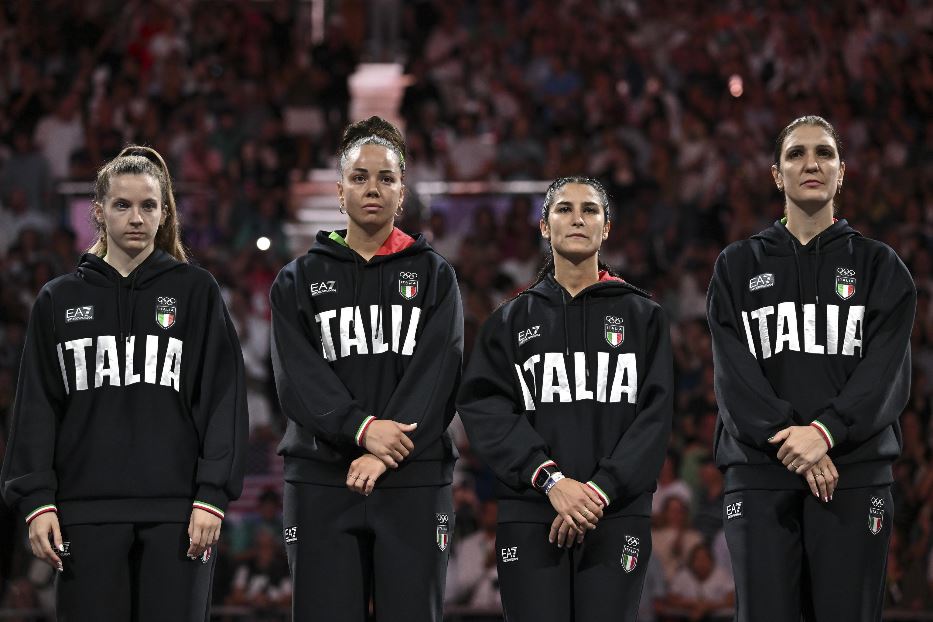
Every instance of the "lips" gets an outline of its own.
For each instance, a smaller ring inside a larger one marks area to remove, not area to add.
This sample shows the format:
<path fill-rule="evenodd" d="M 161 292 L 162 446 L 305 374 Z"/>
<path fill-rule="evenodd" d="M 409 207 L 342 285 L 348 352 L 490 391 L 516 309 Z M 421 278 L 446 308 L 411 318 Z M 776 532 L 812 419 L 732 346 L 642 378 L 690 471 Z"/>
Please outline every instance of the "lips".
<path fill-rule="evenodd" d="M 817 180 L 807 180 L 801 183 L 801 185 L 812 188 L 818 187 L 823 185 L 823 183 Z"/>

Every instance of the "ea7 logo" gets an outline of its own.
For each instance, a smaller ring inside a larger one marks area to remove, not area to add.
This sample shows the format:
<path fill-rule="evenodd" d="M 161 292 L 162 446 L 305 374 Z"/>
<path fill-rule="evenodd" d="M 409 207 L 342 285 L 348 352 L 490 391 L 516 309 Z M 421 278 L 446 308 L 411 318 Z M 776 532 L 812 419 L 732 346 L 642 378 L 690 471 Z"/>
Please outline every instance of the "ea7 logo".
<path fill-rule="evenodd" d="M 727 520 L 731 520 L 742 516 L 742 509 L 743 501 L 738 501 L 733 503 L 726 506 Z"/>
<path fill-rule="evenodd" d="M 325 281 L 310 284 L 310 291 L 312 296 L 316 296 L 329 293 L 337 293 L 337 284 L 335 280 Z"/>
<path fill-rule="evenodd" d="M 284 529 L 284 538 L 286 543 L 293 543 L 297 541 L 297 526 L 293 526 Z"/>
<path fill-rule="evenodd" d="M 503 563 L 508 563 L 518 561 L 518 546 L 514 547 L 506 547 L 501 549 L 501 558 Z"/>
<path fill-rule="evenodd" d="M 749 282 L 749 290 L 753 292 L 762 289 L 774 286 L 774 273 L 764 273 L 751 278 Z"/>
<path fill-rule="evenodd" d="M 85 320 L 93 320 L 94 312 L 93 306 L 82 306 L 80 307 L 72 308 L 66 310 L 66 316 L 65 321 L 68 323 Z"/>
<path fill-rule="evenodd" d="M 528 341 L 532 339 L 540 336 L 540 325 L 537 325 L 522 331 L 518 332 L 518 343 L 520 346 L 525 344 Z"/>

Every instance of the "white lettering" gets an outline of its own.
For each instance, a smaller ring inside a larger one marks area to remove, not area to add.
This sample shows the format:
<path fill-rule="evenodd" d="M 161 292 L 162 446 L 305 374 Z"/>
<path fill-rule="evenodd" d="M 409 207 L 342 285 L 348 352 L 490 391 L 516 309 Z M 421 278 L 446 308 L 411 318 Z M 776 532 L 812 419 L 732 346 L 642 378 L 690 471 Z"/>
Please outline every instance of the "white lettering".
<path fill-rule="evenodd" d="M 862 339 L 862 335 L 863 331 L 862 327 L 865 307 L 861 305 L 849 307 L 842 352 L 843 355 L 854 355 L 854 349 L 859 347 L 859 357 L 863 356 Z"/>
<path fill-rule="evenodd" d="M 126 338 L 125 361 L 125 372 L 124 385 L 128 386 L 140 382 L 140 375 L 134 372 L 135 336 L 130 336 Z"/>
<path fill-rule="evenodd" d="M 83 338 L 69 341 L 64 344 L 65 349 L 73 351 L 74 357 L 76 374 L 75 379 L 75 390 L 87 390 L 88 386 L 87 379 L 87 371 L 85 353 L 85 349 L 91 346 L 93 342 L 91 338 Z"/>
<path fill-rule="evenodd" d="M 164 386 L 171 386 L 177 391 L 179 391 L 181 370 L 182 344 L 180 340 L 173 338 L 169 338 L 162 369 L 160 384 Z"/>
<path fill-rule="evenodd" d="M 94 388 L 101 388 L 105 375 L 111 386 L 121 386 L 120 380 L 118 359 L 118 355 L 116 347 L 116 339 L 112 336 L 98 336 L 97 343 Z"/>
<path fill-rule="evenodd" d="M 774 306 L 767 306 L 751 312 L 750 318 L 758 320 L 759 335 L 761 341 L 762 355 L 763 359 L 770 358 L 772 352 L 770 339 L 767 324 L 767 316 L 774 313 Z"/>
<path fill-rule="evenodd" d="M 586 388 L 587 375 L 586 360 L 586 355 L 582 352 L 574 352 L 574 359 L 575 390 L 575 399 L 578 401 L 593 399 L 593 392 Z"/>
<path fill-rule="evenodd" d="M 610 403 L 621 402 L 621 395 L 623 392 L 627 394 L 627 400 L 629 404 L 635 404 L 637 399 L 637 389 L 638 377 L 636 365 L 635 353 L 622 353 L 618 357 L 610 395 Z M 623 384 L 623 378 L 627 379 L 627 382 Z"/>
<path fill-rule="evenodd" d="M 559 402 L 573 402 L 572 398 L 563 355 L 556 353 L 545 353 L 543 368 L 543 374 L 541 394 L 541 402 L 546 403 L 554 402 L 555 393 L 559 398 Z M 557 379 L 557 385 L 554 384 L 554 377 L 556 373 Z"/>
<path fill-rule="evenodd" d="M 777 325 L 776 330 L 777 334 L 774 353 L 782 352 L 786 343 L 789 350 L 794 351 L 800 351 L 798 336 L 797 318 L 796 314 L 795 303 L 791 302 L 783 302 L 778 305 L 777 316 Z"/>

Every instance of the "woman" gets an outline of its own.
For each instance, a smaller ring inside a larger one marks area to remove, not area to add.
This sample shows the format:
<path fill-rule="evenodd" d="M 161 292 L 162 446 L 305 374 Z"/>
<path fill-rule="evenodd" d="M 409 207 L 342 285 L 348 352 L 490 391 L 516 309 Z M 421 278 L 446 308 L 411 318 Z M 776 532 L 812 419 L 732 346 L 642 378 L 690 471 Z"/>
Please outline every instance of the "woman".
<path fill-rule="evenodd" d="M 73 273 L 52 280 L 41 289 L 31 313 L 19 378 L 12 434 L 0 479 L 6 501 L 19 507 L 27 521 L 32 552 L 58 570 L 58 612 L 61 620 L 204 620 L 209 608 L 212 571 L 211 548 L 217 541 L 226 505 L 241 493 L 247 422 L 243 365 L 238 341 L 216 282 L 209 273 L 186 262 L 169 173 L 160 155 L 148 147 L 130 146 L 98 171 L 92 214 L 101 235 Z"/>
<path fill-rule="evenodd" d="M 640 291 L 601 268 L 597 253 L 610 228 L 608 198 L 599 182 L 585 177 L 564 177 L 551 184 L 545 197 L 539 229 L 553 250 L 536 283 L 493 313 L 481 330 L 457 402 L 474 451 L 488 463 L 498 477 L 499 523 L 496 546 L 500 588 L 507 619 L 520 622 L 635 620 L 651 547 L 650 520 L 651 499 L 670 433 L 672 409 L 672 360 L 667 321 L 661 308 Z"/>
<path fill-rule="evenodd" d="M 320 233 L 309 253 L 291 262 L 279 274 L 271 291 L 273 367 L 280 401 L 289 423 L 279 451 L 285 456 L 284 520 L 286 545 L 294 586 L 294 619 L 364 622 L 372 599 L 378 620 L 440 621 L 449 542 L 453 529 L 451 481 L 455 454 L 446 430 L 454 412 L 453 400 L 460 376 L 464 326 L 454 269 L 419 236 L 411 237 L 393 226 L 404 200 L 405 146 L 398 129 L 376 116 L 347 127 L 339 150 L 338 200 L 348 220 L 346 230 Z"/>
<path fill-rule="evenodd" d="M 772 173 L 777 188 L 785 194 L 785 217 L 763 232 L 726 248 L 717 260 L 706 303 L 713 342 L 716 392 L 719 404 L 715 452 L 716 462 L 725 473 L 725 530 L 735 574 L 738 620 L 799 621 L 802 613 L 807 619 L 864 621 L 881 619 L 885 558 L 891 526 L 891 464 L 901 452 L 898 418 L 908 399 L 910 375 L 909 339 L 917 296 L 910 274 L 891 248 L 857 233 L 847 222 L 833 217 L 846 173 L 839 140 L 833 127 L 820 116 L 805 116 L 790 123 L 777 138 Z"/>

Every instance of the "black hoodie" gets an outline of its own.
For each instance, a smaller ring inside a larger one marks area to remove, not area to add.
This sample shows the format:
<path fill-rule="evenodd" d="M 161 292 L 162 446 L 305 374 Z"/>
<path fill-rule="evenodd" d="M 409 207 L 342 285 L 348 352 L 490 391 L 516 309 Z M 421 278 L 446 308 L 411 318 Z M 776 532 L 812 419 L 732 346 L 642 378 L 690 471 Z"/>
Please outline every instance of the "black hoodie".
<path fill-rule="evenodd" d="M 345 245 L 345 232 L 319 232 L 315 243 L 306 256 L 297 258 L 282 269 L 272 287 L 272 359 L 279 399 L 288 422 L 278 453 L 284 455 L 286 480 L 344 487 L 350 463 L 365 452 L 359 444 L 369 423 L 377 418 L 419 425 L 408 435 L 416 447 L 397 469 L 388 471 L 377 481 L 377 488 L 450 484 L 456 453 L 446 431 L 454 413 L 454 396 L 460 380 L 463 344 L 463 322 L 459 291 L 454 270 L 420 235 L 413 239 L 396 228 L 369 263 Z"/>
<path fill-rule="evenodd" d="M 829 454 L 840 474 L 839 489 L 890 483 L 892 478 L 890 465 L 901 452 L 901 437 L 898 418 L 908 399 L 910 380 L 910 334 L 916 306 L 916 290 L 910 274 L 892 248 L 862 236 L 841 219 L 802 246 L 780 221 L 761 233 L 728 246 L 718 258 L 708 294 L 707 307 L 713 345 L 716 392 L 719 408 L 715 447 L 716 463 L 725 470 L 727 491 L 748 488 L 773 489 L 805 489 L 804 478 L 787 470 L 776 458 L 777 449 L 767 439 L 786 426 L 814 424 L 831 448 Z"/>
<path fill-rule="evenodd" d="M 210 274 L 157 249 L 126 278 L 96 255 L 84 254 L 76 272 L 52 280 L 42 288 L 32 309 L 18 382 L 11 437 L 0 477 L 4 498 L 10 505 L 17 504 L 29 521 L 43 511 L 58 511 L 61 524 L 129 522 L 188 522 L 193 505 L 222 517 L 229 500 L 237 498 L 242 486 L 244 452 L 248 427 L 243 366 L 238 340 L 217 285 Z"/>
<path fill-rule="evenodd" d="M 551 275 L 502 306 L 484 324 L 472 354 L 456 404 L 474 451 L 496 472 L 500 522 L 551 522 L 556 514 L 546 497 L 532 486 L 539 467 L 552 464 L 566 476 L 591 485 L 608 506 L 607 514 L 649 516 L 652 496 L 671 432 L 673 381 L 672 357 L 667 319 L 662 309 L 640 290 L 604 273 L 601 280 L 572 298 Z"/>

